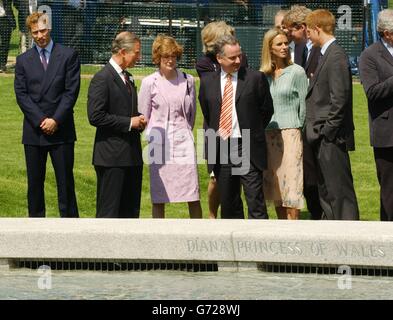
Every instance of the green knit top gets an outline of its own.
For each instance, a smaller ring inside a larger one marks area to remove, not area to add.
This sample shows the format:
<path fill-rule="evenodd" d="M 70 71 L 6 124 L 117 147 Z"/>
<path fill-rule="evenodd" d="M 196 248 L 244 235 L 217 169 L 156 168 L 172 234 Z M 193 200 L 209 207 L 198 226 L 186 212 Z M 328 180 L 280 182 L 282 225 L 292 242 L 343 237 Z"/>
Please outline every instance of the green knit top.
<path fill-rule="evenodd" d="M 273 79 L 272 76 L 267 76 L 268 81 L 270 86 L 270 90 L 273 101 L 274 113 L 266 129 L 277 129 L 302 128 L 305 121 L 305 101 L 308 85 L 308 80 L 304 70 L 302 67 L 296 64 L 292 64 L 285 68 L 282 73 L 277 79 Z"/>

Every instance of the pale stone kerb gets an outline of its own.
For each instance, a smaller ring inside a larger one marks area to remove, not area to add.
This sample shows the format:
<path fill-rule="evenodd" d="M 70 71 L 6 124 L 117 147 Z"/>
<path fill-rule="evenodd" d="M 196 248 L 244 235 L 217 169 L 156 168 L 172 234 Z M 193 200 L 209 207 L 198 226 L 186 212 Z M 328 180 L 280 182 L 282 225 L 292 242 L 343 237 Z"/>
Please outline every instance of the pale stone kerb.
<path fill-rule="evenodd" d="M 275 262 L 280 263 L 315 264 L 359 265 L 366 266 L 393 266 L 393 241 L 388 242 L 382 241 L 376 237 L 372 240 L 366 237 L 346 237 L 342 235 L 323 235 L 313 234 L 308 236 L 299 234 L 278 234 L 265 232 L 260 234 L 237 234 L 234 240 L 235 254 L 236 254 L 235 261 Z"/>

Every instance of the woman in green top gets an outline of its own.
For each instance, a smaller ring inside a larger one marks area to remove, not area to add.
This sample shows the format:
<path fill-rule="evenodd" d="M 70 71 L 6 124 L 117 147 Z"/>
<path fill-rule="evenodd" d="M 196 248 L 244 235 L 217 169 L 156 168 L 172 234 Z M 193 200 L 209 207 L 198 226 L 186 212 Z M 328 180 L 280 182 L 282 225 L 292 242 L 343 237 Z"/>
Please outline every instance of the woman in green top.
<path fill-rule="evenodd" d="M 306 75 L 302 67 L 292 63 L 286 34 L 279 29 L 273 28 L 264 35 L 260 71 L 264 72 L 268 79 L 274 107 L 274 114 L 266 130 L 266 134 L 268 161 L 268 167 L 264 174 L 264 187 L 265 199 L 274 201 L 277 215 L 279 219 L 298 219 L 300 211 L 304 206 L 303 189 L 303 148 L 301 132 L 305 119 L 305 100 L 308 84 Z"/>

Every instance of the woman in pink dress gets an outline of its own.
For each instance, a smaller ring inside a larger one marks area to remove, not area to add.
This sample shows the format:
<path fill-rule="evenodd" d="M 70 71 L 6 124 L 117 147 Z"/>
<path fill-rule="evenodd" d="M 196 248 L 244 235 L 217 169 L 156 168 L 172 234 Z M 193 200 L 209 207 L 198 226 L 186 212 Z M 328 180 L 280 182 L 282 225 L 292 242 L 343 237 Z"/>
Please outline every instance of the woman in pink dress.
<path fill-rule="evenodd" d="M 202 218 L 202 213 L 200 201 L 198 175 L 193 134 L 196 107 L 195 88 L 194 78 L 190 75 L 184 73 L 177 69 L 177 60 L 181 58 L 184 49 L 171 37 L 159 35 L 155 40 L 152 49 L 152 60 L 158 67 L 157 71 L 143 79 L 138 98 L 139 111 L 144 114 L 148 122 L 146 133 L 149 145 L 148 158 L 150 173 L 150 186 L 151 198 L 153 206 L 152 211 L 153 218 L 165 218 L 165 203 L 174 202 L 188 202 L 190 218 Z"/>

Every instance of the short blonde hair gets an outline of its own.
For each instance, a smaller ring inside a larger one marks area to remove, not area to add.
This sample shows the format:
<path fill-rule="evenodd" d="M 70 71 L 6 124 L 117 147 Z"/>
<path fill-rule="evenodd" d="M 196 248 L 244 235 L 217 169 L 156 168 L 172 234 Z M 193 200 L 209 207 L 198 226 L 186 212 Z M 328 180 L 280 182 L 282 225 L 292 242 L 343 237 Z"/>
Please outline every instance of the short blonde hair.
<path fill-rule="evenodd" d="M 285 32 L 278 28 L 274 28 L 267 31 L 264 36 L 261 54 L 261 62 L 260 71 L 268 75 L 270 75 L 274 72 L 275 68 L 275 66 L 274 62 L 272 58 L 271 50 L 273 41 L 277 36 L 282 35 L 287 36 Z M 290 65 L 294 62 L 291 61 L 290 53 L 285 60 L 286 66 Z"/>
<path fill-rule="evenodd" d="M 235 32 L 234 28 L 223 21 L 216 21 L 208 24 L 203 28 L 201 32 L 201 36 L 203 47 L 203 54 L 210 53 L 214 53 L 215 55 L 214 48 L 215 42 L 220 38 L 225 35 L 230 35 L 234 36 Z"/>
<path fill-rule="evenodd" d="M 299 26 L 306 23 L 306 18 L 312 11 L 313 10 L 306 8 L 308 7 L 298 5 L 294 5 L 284 17 L 283 24 L 290 27 L 297 26 Z"/>
<path fill-rule="evenodd" d="M 159 66 L 161 61 L 161 57 L 167 55 L 174 55 L 179 59 L 181 58 L 183 51 L 183 47 L 177 43 L 175 39 L 173 37 L 165 35 L 158 35 L 154 41 L 152 47 L 152 59 L 153 63 L 157 66 Z"/>
<path fill-rule="evenodd" d="M 326 33 L 330 35 L 333 35 L 335 30 L 335 25 L 336 23 L 334 15 L 328 10 L 324 9 L 319 9 L 312 11 L 306 18 L 306 22 L 307 28 L 311 29 L 315 29 L 315 27 L 317 27 L 321 29 Z"/>
<path fill-rule="evenodd" d="M 49 17 L 45 13 L 37 12 L 33 12 L 33 13 L 29 15 L 26 19 L 26 26 L 29 31 L 31 31 L 31 27 L 35 24 L 36 24 L 40 21 L 41 22 L 49 28 Z"/>

